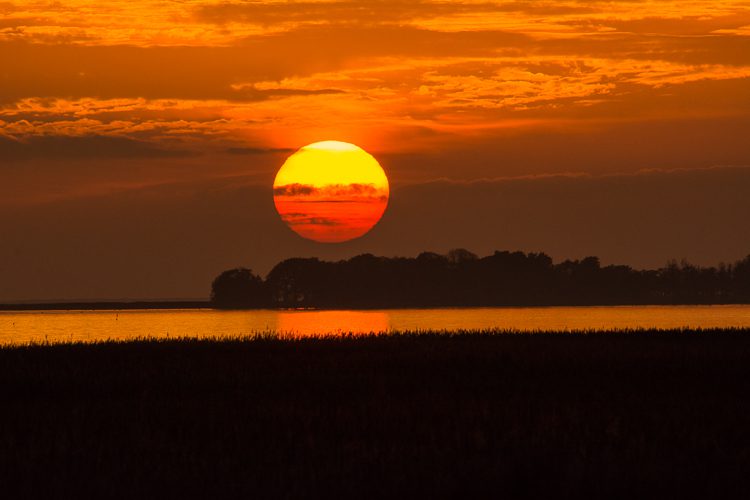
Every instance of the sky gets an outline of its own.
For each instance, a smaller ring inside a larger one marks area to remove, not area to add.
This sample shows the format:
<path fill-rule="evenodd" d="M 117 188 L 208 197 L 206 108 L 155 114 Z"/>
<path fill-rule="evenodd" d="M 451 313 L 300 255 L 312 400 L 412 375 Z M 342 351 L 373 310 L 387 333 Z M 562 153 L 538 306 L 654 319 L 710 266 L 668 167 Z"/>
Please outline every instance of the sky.
<path fill-rule="evenodd" d="M 750 252 L 750 1 L 733 0 L 655 1 L 377 1 L 66 0 L 62 1 L 0 1 L 0 301 L 36 300 L 206 298 L 212 278 L 224 269 L 245 265 L 263 276 L 281 259 L 305 255 L 337 260 L 362 253 L 409 256 L 463 246 L 481 255 L 497 250 L 545 251 L 557 261 L 598 255 L 604 262 L 651 269 L 682 257 L 703 266 L 738 260 Z M 277 171 L 289 155 L 306 144 L 327 140 L 351 141 L 376 157 L 390 178 L 390 201 L 382 221 L 364 237 L 342 244 L 311 243 L 288 229 L 274 209 L 272 185 Z"/>

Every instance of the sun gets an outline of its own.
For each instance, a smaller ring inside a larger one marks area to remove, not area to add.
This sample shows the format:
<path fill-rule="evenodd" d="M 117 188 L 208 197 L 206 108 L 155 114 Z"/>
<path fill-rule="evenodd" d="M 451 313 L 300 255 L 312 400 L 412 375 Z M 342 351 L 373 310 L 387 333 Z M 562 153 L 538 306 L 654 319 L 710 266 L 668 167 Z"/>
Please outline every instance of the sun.
<path fill-rule="evenodd" d="M 389 184 L 385 172 L 374 157 L 356 145 L 338 141 L 323 141 L 304 146 L 289 157 L 277 173 L 273 187 L 275 206 L 282 220 L 295 232 L 305 238 L 319 242 L 336 243 L 348 241 L 362 236 L 371 230 L 381 218 L 388 204 L 389 196 Z"/>

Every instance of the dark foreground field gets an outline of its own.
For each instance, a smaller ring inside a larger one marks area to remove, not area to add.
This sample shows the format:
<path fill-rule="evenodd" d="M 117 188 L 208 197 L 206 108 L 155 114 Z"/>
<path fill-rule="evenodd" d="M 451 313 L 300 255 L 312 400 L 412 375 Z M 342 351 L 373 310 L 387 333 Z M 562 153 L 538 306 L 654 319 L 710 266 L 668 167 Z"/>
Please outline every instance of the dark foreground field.
<path fill-rule="evenodd" d="M 335 340 L 170 341 L 0 348 L 0 494 L 5 498 L 47 497 L 160 498 L 437 497 L 639 498 L 742 497 L 750 490 L 750 331 L 716 331 L 708 332 L 651 332 L 616 334 L 415 335 Z"/>

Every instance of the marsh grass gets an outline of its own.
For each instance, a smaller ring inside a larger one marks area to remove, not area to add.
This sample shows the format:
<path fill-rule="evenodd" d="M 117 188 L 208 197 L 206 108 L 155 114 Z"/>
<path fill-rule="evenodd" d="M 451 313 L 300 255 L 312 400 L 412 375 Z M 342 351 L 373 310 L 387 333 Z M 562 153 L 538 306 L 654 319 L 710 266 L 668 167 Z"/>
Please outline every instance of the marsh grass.
<path fill-rule="evenodd" d="M 233 339 L 181 339 L 12 346 L 0 347 L 0 484 L 8 497 L 198 497 L 287 498 L 310 497 L 523 497 L 527 498 L 744 497 L 750 482 L 750 330 L 520 333 L 489 331 L 417 332 L 312 338 L 265 334 Z"/>

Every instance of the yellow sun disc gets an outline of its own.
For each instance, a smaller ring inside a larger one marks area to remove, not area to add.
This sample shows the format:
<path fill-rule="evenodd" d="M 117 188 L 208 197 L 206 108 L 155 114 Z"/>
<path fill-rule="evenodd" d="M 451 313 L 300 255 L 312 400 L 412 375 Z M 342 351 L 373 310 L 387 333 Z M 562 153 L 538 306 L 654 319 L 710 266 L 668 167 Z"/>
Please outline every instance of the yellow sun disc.
<path fill-rule="evenodd" d="M 380 220 L 387 206 L 389 197 L 389 183 L 384 171 L 375 158 L 356 145 L 337 141 L 323 141 L 304 146 L 289 157 L 277 173 L 273 186 L 275 206 L 283 221 L 300 236 L 319 242 L 333 243 L 347 241 L 364 235 Z"/>

